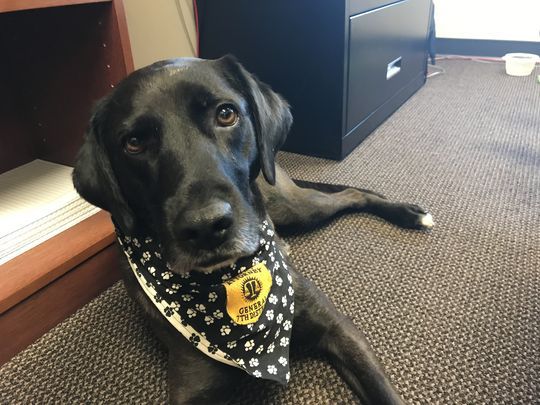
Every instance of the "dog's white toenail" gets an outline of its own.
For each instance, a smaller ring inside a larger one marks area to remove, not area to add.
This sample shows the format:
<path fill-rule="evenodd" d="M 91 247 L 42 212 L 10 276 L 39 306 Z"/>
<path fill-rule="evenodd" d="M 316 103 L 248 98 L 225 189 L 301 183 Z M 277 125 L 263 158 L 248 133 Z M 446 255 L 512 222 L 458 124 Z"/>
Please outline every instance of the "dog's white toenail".
<path fill-rule="evenodd" d="M 426 213 L 428 214 L 423 215 L 420 220 L 421 225 L 426 228 L 432 228 L 434 225 L 434 223 L 432 215 L 430 213 Z"/>

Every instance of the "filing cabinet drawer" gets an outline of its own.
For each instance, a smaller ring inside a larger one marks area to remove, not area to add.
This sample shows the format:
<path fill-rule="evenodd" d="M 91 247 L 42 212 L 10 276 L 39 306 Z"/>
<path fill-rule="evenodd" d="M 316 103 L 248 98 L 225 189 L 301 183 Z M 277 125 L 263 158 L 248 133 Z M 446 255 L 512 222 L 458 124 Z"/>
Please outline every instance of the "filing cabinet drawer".
<path fill-rule="evenodd" d="M 353 16 L 371 10 L 384 6 L 394 3 L 397 0 L 349 0 L 349 16 Z"/>
<path fill-rule="evenodd" d="M 414 79 L 424 68 L 426 62 L 425 55 L 426 30 L 429 18 L 429 0 L 404 0 L 385 7 L 350 17 L 349 68 L 347 115 L 347 133 L 364 121 L 390 98 Z"/>

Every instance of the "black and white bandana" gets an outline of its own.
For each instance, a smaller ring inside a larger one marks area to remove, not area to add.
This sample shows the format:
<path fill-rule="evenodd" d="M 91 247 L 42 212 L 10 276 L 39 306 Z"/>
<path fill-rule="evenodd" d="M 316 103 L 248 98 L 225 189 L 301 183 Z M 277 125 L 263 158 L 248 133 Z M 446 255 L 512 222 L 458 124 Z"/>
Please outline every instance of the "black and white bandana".
<path fill-rule="evenodd" d="M 126 236 L 116 227 L 117 238 L 141 287 L 158 309 L 177 330 L 197 348 L 213 359 L 242 369 L 251 375 L 285 384 L 289 381 L 289 348 L 294 310 L 294 291 L 287 265 L 274 237 L 274 231 L 267 220 L 260 227 L 260 249 L 254 256 L 242 258 L 230 266 L 210 272 L 192 271 L 184 275 L 172 273 L 169 266 L 161 257 L 161 245 L 149 236 Z"/>

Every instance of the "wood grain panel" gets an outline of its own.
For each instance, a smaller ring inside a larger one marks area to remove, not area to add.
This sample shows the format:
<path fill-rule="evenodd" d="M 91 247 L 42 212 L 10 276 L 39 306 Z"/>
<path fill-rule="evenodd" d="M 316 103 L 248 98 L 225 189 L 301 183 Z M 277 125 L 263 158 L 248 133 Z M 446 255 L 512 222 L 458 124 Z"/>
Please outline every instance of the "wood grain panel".
<path fill-rule="evenodd" d="M 0 315 L 0 366 L 77 310 L 110 286 L 120 278 L 118 249 L 114 246 L 110 246 L 86 261 L 12 308 Z"/>
<path fill-rule="evenodd" d="M 124 76 L 134 71 L 134 64 L 131 47 L 124 5 L 122 0 L 113 0 L 113 10 L 117 27 L 118 33 L 118 37 L 120 42 L 124 64 Z"/>
<path fill-rule="evenodd" d="M 105 2 L 109 2 L 112 0 L 0 0 L 0 13 L 33 9 L 53 7 L 73 5 L 81 4 L 94 3 Z"/>
<path fill-rule="evenodd" d="M 39 158 L 62 164 L 72 165 L 80 147 L 94 104 L 113 89 L 115 85 L 134 69 L 122 0 L 113 2 L 102 2 L 71 7 L 57 7 L 13 13 L 0 13 L 0 52 L 6 56 L 0 67 L 0 91 L 10 94 L 6 99 L 7 106 L 1 106 L 0 116 L 9 116 L 10 120 L 0 122 L 0 141 L 8 145 L 5 151 L 0 151 L 0 159 L 8 163 L 0 163 L 0 172 L 35 158 Z"/>
<path fill-rule="evenodd" d="M 115 239 L 113 226 L 108 213 L 103 211 L 85 220 L 54 237 L 0 266 L 0 278 L 2 282 L 0 286 L 0 314 L 4 312 L 90 257 L 113 243 Z"/>

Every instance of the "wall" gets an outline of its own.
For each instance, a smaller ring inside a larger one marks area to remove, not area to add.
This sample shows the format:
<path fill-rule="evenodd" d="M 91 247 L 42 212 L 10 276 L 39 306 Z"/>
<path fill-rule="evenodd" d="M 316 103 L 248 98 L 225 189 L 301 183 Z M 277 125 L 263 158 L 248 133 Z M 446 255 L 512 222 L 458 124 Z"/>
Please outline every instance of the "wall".
<path fill-rule="evenodd" d="M 437 38 L 458 38 L 504 40 L 525 41 L 540 41 L 540 0 L 434 0 L 436 16 Z"/>
<path fill-rule="evenodd" d="M 195 26 L 193 16 L 192 0 L 124 0 L 126 14 L 135 68 L 145 66 L 158 60 L 174 57 L 195 56 Z M 185 18 L 181 19 L 182 13 Z"/>

